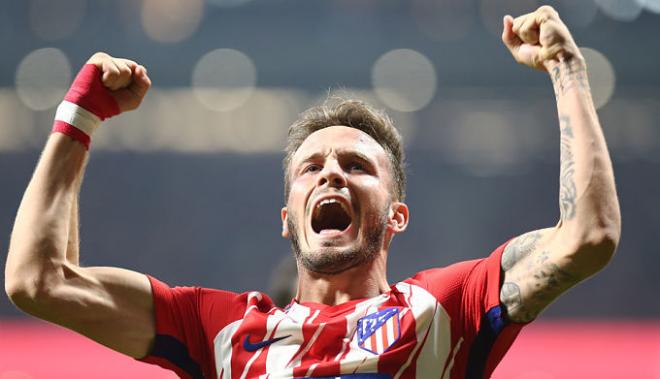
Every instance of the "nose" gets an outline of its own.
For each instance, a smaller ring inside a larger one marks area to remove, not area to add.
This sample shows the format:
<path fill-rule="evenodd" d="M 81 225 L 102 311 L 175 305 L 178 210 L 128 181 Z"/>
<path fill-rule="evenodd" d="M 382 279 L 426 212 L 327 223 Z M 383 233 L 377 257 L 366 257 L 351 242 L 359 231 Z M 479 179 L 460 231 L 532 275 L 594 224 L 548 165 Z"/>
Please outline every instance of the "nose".
<path fill-rule="evenodd" d="M 341 167 L 337 161 L 330 159 L 326 161 L 324 166 L 318 178 L 318 186 L 326 186 L 336 188 L 341 188 L 346 187 L 347 183 L 344 173 Z"/>

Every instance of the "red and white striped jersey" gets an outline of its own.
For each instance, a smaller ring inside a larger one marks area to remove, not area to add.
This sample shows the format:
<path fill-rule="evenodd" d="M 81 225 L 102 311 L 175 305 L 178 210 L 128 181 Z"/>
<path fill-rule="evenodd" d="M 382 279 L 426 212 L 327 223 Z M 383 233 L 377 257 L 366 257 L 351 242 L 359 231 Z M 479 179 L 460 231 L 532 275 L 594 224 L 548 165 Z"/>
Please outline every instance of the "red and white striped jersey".
<path fill-rule="evenodd" d="M 522 325 L 508 322 L 500 310 L 499 297 L 502 245 L 487 258 L 462 262 L 446 267 L 423 271 L 408 279 L 391 286 L 389 291 L 373 298 L 355 300 L 334 306 L 293 301 L 285 308 L 276 307 L 268 297 L 258 292 L 237 293 L 202 288 L 184 287 L 171 288 L 151 277 L 156 318 L 156 338 L 151 354 L 142 360 L 173 370 L 182 378 L 208 378 L 231 379 L 258 378 L 402 378 L 482 378 L 490 375 L 519 332 Z"/>

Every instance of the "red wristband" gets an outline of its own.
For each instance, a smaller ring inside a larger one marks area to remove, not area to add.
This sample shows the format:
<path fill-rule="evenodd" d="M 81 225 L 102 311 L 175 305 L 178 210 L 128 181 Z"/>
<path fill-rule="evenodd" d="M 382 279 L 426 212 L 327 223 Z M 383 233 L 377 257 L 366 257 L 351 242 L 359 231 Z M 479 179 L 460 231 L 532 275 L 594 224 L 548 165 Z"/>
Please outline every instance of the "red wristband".
<path fill-rule="evenodd" d="M 83 144 L 88 151 L 91 143 L 91 137 L 87 134 L 81 130 L 65 122 L 59 120 L 55 120 L 51 133 L 62 133 Z"/>
<path fill-rule="evenodd" d="M 85 64 L 77 75 L 64 99 L 65 100 L 78 105 L 99 117 L 102 121 L 120 113 L 119 105 L 109 92 L 111 91 L 103 85 L 101 75 L 101 70 L 92 64 Z"/>
<path fill-rule="evenodd" d="M 71 86 L 57 112 L 53 126 L 52 133 L 62 133 L 83 144 L 88 150 L 91 142 L 91 134 L 101 121 L 120 113 L 118 104 L 107 88 L 102 84 L 101 72 L 95 65 L 85 64 L 76 77 Z"/>

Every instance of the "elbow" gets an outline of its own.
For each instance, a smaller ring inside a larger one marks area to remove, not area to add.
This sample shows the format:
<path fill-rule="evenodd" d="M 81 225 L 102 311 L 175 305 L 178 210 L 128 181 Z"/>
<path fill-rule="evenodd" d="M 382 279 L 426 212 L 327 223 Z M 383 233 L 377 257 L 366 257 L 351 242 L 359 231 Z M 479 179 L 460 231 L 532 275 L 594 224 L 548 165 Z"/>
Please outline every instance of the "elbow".
<path fill-rule="evenodd" d="M 38 301 L 38 299 L 44 297 L 40 293 L 39 287 L 36 282 L 27 278 L 17 278 L 6 274 L 5 281 L 5 291 L 8 297 L 15 306 L 21 310 L 30 313 L 30 310 L 34 308 Z"/>
<path fill-rule="evenodd" d="M 620 236 L 620 230 L 612 228 L 605 229 L 596 231 L 594 236 L 587 242 L 587 247 L 596 251 L 599 256 L 602 256 L 603 267 L 608 263 L 614 255 L 619 244 Z"/>
<path fill-rule="evenodd" d="M 612 227 L 599 228 L 589 231 L 581 240 L 572 258 L 576 267 L 582 268 L 581 273 L 584 278 L 591 276 L 606 267 L 612 259 L 617 249 L 620 239 L 620 227 L 617 225 Z"/>
<path fill-rule="evenodd" d="M 617 211 L 609 217 L 596 228 L 590 234 L 589 245 L 593 247 L 593 249 L 597 250 L 598 254 L 603 256 L 602 261 L 602 268 L 607 265 L 614 255 L 619 245 L 621 234 L 621 217 L 617 206 Z"/>
<path fill-rule="evenodd" d="M 40 314 L 39 310 L 44 308 L 48 303 L 57 285 L 57 275 L 47 274 L 43 275 L 31 274 L 16 272 L 10 273 L 6 271 L 5 280 L 5 291 L 8 297 L 17 308 L 29 314 L 37 316 Z"/>
<path fill-rule="evenodd" d="M 603 208 L 600 212 L 584 213 L 576 220 L 568 226 L 569 240 L 574 248 L 569 249 L 573 252 L 571 258 L 575 263 L 574 267 L 578 267 L 583 271 L 584 277 L 590 276 L 606 267 L 612 259 L 619 245 L 621 234 L 621 217 L 618 202 L 613 202 L 609 207 Z"/>

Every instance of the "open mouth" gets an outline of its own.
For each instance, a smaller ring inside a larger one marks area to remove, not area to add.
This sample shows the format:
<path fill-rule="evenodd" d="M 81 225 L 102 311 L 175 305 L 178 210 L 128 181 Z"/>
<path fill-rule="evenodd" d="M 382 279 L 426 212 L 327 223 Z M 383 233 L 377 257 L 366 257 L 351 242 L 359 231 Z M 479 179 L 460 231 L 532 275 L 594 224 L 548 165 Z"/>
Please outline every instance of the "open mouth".
<path fill-rule="evenodd" d="M 344 203 L 334 198 L 329 199 L 324 199 L 317 204 L 312 215 L 312 228 L 315 233 L 319 234 L 325 231 L 329 232 L 334 231 L 341 232 L 347 230 L 352 221 L 351 214 Z"/>

